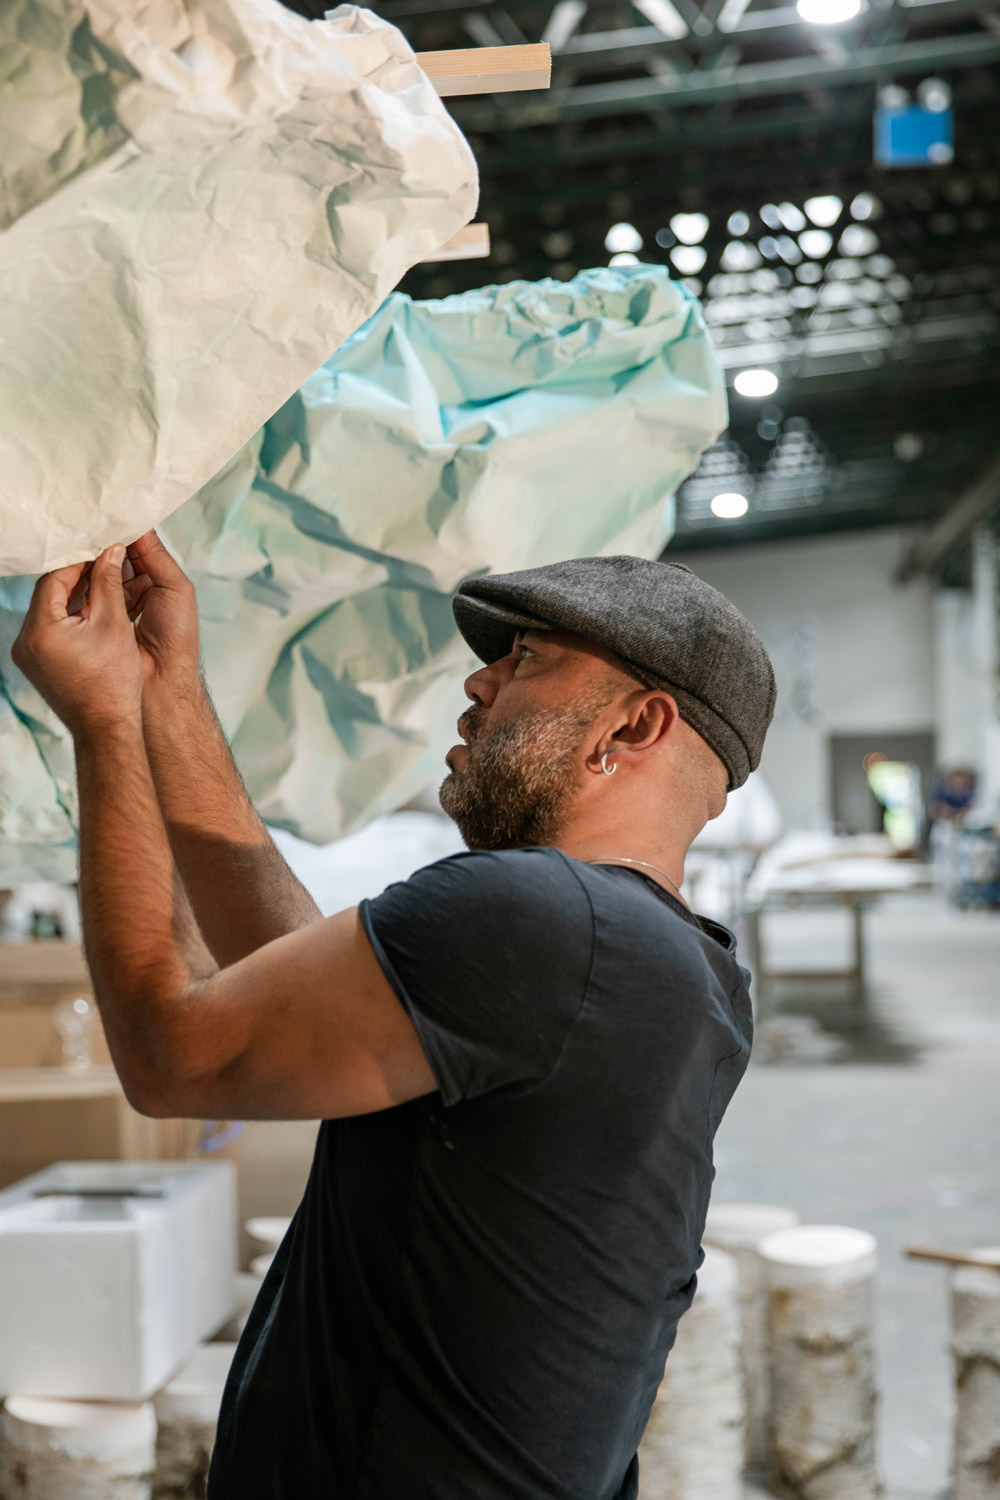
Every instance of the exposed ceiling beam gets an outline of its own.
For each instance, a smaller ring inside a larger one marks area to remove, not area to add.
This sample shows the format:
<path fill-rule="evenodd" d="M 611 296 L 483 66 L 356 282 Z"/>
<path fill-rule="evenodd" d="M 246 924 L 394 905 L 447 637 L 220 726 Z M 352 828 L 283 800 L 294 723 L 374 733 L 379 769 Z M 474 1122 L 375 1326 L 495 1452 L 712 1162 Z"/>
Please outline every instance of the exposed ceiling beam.
<path fill-rule="evenodd" d="M 996 456 L 957 500 L 918 538 L 907 552 L 896 574 L 896 582 L 905 583 L 919 575 L 931 573 L 967 538 L 977 524 L 1000 506 L 1000 456 Z"/>
<path fill-rule="evenodd" d="M 554 53 L 559 53 L 575 33 L 587 10 L 587 0 L 557 0 L 546 24 L 541 39 L 549 44 Z"/>
<path fill-rule="evenodd" d="M 1000 62 L 1000 36 L 970 35 L 859 49 L 843 65 L 823 65 L 813 56 L 742 65 L 724 72 L 693 71 L 668 80 L 640 78 L 614 83 L 578 86 L 571 89 L 553 88 L 541 102 L 501 109 L 472 106 L 455 113 L 465 129 L 486 129 L 499 125 L 531 126 L 549 123 L 558 118 L 642 112 L 652 106 L 667 104 L 677 107 L 814 89 L 818 84 L 828 88 L 861 82 L 886 80 L 927 69 L 937 71 Z"/>
<path fill-rule="evenodd" d="M 693 29 L 692 45 L 704 45 L 709 37 L 734 36 L 746 41 L 762 38 L 785 40 L 823 31 L 803 21 L 795 6 L 783 6 L 765 10 L 748 10 L 749 0 L 726 0 L 715 24 Z M 580 32 L 574 35 L 564 49 L 566 55 L 586 58 L 590 54 L 603 65 L 617 57 L 624 61 L 637 50 L 662 45 L 668 33 L 655 24 L 623 27 L 605 31 Z M 961 17 L 973 17 L 988 30 L 992 30 L 982 0 L 932 0 L 927 5 L 901 12 L 907 28 L 949 24 Z M 855 44 L 866 17 L 861 17 L 856 25 L 848 28 L 830 28 L 828 32 L 849 46 Z"/>

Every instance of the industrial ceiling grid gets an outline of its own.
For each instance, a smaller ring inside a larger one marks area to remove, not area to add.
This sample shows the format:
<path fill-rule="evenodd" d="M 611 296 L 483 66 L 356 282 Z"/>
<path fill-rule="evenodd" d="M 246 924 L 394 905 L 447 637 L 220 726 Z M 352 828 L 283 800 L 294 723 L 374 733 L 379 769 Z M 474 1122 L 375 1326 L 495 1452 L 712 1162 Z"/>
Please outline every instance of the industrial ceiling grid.
<path fill-rule="evenodd" d="M 780 380 L 773 398 L 731 397 L 731 426 L 679 495 L 677 547 L 934 517 L 973 479 L 994 449 L 1000 311 L 1000 0 L 863 0 L 860 15 L 842 26 L 813 26 L 782 0 L 509 0 L 386 0 L 373 6 L 422 49 L 549 40 L 553 51 L 553 88 L 543 95 L 507 95 L 455 101 L 454 112 L 473 142 L 483 177 L 481 217 L 491 225 L 492 258 L 417 268 L 403 285 L 414 296 L 440 296 L 489 281 L 571 277 L 576 270 L 629 256 L 666 265 L 699 296 L 729 378 L 746 367 L 768 367 Z M 872 122 L 878 90 L 892 83 L 913 90 L 927 77 L 943 78 L 952 94 L 956 120 L 955 160 L 939 166 L 888 170 L 873 163 Z M 720 485 L 746 494 L 750 508 L 740 520 L 718 520 L 708 508 Z"/>

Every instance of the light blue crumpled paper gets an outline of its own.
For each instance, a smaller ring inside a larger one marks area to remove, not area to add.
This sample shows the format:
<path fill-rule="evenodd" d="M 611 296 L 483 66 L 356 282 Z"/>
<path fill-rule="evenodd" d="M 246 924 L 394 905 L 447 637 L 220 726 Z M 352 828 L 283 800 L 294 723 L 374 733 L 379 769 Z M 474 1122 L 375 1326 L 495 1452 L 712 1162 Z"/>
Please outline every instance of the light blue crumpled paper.
<path fill-rule="evenodd" d="M 324 843 L 406 802 L 444 772 L 442 759 L 463 701 L 461 681 L 474 664 L 454 625 L 450 597 L 463 577 L 614 551 L 656 556 L 672 534 L 672 494 L 727 422 L 724 383 L 697 302 L 660 267 L 638 266 L 585 271 L 569 282 L 510 283 L 421 304 L 394 293 L 207 486 L 163 523 L 162 535 L 196 582 L 207 679 L 248 788 L 266 821 Z M 51 713 L 10 663 L 8 650 L 30 592 L 30 579 L 0 579 L 0 708 L 0 886 L 37 878 L 74 878 L 72 749 Z"/>

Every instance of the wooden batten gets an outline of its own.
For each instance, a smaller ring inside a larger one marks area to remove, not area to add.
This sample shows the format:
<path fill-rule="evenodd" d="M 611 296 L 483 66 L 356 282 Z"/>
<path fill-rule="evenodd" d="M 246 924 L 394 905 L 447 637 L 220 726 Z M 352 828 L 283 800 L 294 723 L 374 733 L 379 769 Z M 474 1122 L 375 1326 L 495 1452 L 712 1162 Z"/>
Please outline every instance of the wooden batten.
<path fill-rule="evenodd" d="M 433 253 L 422 258 L 424 263 L 434 263 L 443 261 L 489 257 L 490 251 L 489 226 L 485 223 L 474 223 L 466 226 L 442 245 Z"/>
<path fill-rule="evenodd" d="M 416 58 L 441 97 L 549 88 L 551 81 L 551 51 L 547 43 L 471 48 L 416 53 Z"/>

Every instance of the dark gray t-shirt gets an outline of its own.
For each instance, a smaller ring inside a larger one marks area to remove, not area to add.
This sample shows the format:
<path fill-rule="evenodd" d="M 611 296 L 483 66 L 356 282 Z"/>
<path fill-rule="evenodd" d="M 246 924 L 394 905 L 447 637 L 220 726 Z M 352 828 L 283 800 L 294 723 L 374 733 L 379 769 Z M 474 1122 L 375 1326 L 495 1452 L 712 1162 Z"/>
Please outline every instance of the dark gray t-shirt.
<path fill-rule="evenodd" d="M 681 1315 L 693 1296 L 712 1177 L 712 1138 L 749 1058 L 751 1019 L 745 972 L 738 967 L 731 933 L 693 916 L 651 879 L 633 868 L 583 864 L 550 847 L 459 855 L 430 866 L 360 908 L 379 964 L 416 1026 L 440 1092 L 376 1114 L 323 1123 L 306 1192 L 241 1340 L 225 1397 L 209 1487 L 210 1500 L 630 1500 L 637 1488 L 636 1451 Z"/>

